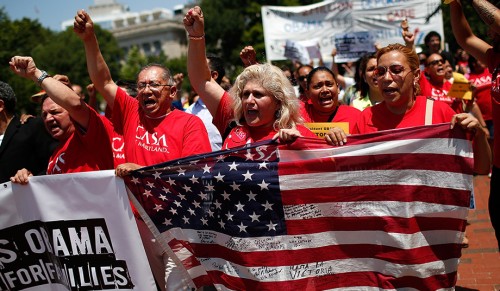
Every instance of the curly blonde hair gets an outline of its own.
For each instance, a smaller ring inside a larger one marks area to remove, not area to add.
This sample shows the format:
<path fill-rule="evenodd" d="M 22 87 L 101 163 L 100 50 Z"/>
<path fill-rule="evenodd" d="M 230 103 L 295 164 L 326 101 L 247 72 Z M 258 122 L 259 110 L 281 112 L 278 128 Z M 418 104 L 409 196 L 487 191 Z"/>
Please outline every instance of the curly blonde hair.
<path fill-rule="evenodd" d="M 275 130 L 291 128 L 295 128 L 297 124 L 303 123 L 299 110 L 299 101 L 296 96 L 295 91 L 292 85 L 280 68 L 270 64 L 257 64 L 248 67 L 237 77 L 230 91 L 230 94 L 233 100 L 234 112 L 234 118 L 237 124 L 244 118 L 243 115 L 242 96 L 245 85 L 250 81 L 258 83 L 269 95 L 274 97 L 278 102 L 280 109 L 275 115 L 275 121 L 273 126 Z"/>

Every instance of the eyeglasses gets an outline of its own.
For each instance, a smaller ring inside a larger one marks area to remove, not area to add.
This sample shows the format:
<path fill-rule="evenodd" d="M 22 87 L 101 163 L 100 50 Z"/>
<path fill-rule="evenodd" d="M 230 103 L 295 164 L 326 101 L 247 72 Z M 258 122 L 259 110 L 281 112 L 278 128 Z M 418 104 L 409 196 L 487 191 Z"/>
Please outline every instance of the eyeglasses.
<path fill-rule="evenodd" d="M 428 63 L 427 65 L 430 66 L 434 66 L 438 64 L 444 64 L 444 60 L 442 59 L 436 59 L 438 60 L 434 60 Z"/>
<path fill-rule="evenodd" d="M 161 87 L 169 86 L 170 87 L 174 85 L 166 84 L 160 84 L 156 83 L 152 82 L 154 83 L 138 83 L 137 86 L 137 90 L 140 91 L 144 90 L 148 85 L 150 89 L 150 90 L 155 91 L 159 91 Z"/>
<path fill-rule="evenodd" d="M 305 81 L 307 78 L 307 76 L 299 76 L 298 80 L 301 81 Z"/>
<path fill-rule="evenodd" d="M 388 71 L 392 77 L 397 76 L 399 76 L 404 72 L 405 68 L 403 65 L 395 64 L 394 64 L 387 67 L 383 66 L 379 66 L 375 69 L 374 74 L 376 78 L 381 78 L 385 76 Z"/>

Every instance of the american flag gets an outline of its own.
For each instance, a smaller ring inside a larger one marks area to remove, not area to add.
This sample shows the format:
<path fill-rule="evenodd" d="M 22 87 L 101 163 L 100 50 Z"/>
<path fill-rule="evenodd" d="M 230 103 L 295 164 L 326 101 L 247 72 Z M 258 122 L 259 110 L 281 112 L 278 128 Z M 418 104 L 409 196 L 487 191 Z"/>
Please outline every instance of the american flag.
<path fill-rule="evenodd" d="M 270 141 L 252 144 L 239 148 L 185 158 L 141 169 L 133 174 L 128 185 L 144 218 L 167 252 L 184 271 L 192 288 L 210 284 L 222 290 L 382 290 L 400 288 L 412 290 L 432 290 L 454 288 L 472 186 L 472 147 L 464 132 L 457 128 L 450 130 L 450 124 L 442 124 L 350 136 L 346 146 L 331 147 L 318 140 L 301 138 L 291 145 L 279 145 Z"/>

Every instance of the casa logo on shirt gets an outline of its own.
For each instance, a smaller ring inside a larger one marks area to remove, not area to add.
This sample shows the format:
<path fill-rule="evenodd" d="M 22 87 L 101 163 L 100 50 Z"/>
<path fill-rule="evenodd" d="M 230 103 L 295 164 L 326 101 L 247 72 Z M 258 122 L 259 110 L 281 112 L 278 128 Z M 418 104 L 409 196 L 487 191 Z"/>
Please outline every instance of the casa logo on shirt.
<path fill-rule="evenodd" d="M 156 132 L 149 132 L 141 126 L 138 126 L 136 130 L 136 138 L 138 145 L 148 151 L 153 152 L 159 152 L 168 153 L 168 147 L 165 134 L 160 135 Z"/>
<path fill-rule="evenodd" d="M 62 168 L 64 168 L 66 163 L 66 162 L 64 159 L 65 152 L 64 154 L 64 152 L 62 153 L 55 158 L 57 159 L 52 160 L 49 162 L 47 174 L 61 174 L 62 172 Z"/>

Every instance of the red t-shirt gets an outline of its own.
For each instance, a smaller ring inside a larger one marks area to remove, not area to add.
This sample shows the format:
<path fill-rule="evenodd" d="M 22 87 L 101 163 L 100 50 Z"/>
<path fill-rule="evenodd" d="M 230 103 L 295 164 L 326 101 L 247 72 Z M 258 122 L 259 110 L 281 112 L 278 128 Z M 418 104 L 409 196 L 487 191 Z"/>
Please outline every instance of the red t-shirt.
<path fill-rule="evenodd" d="M 278 131 L 272 130 L 264 133 L 261 128 L 253 128 L 245 124 L 232 128 L 229 134 L 223 142 L 222 149 L 227 149 L 259 141 L 272 139 L 277 132 Z M 213 119 L 212 122 L 221 133 L 225 133 L 231 121 L 233 120 L 234 116 L 231 97 L 227 92 L 224 92 L 219 104 L 216 115 Z M 315 137 L 317 136 L 304 126 L 297 124 L 297 130 L 305 137 Z"/>
<path fill-rule="evenodd" d="M 366 108 L 361 114 L 355 128 L 354 133 L 364 134 L 385 130 L 418 126 L 425 125 L 425 117 L 427 98 L 423 96 L 417 96 L 413 107 L 403 115 L 397 115 L 391 112 L 386 106 L 384 101 L 374 106 Z M 455 113 L 447 104 L 437 101 L 433 101 L 432 124 L 436 124 L 450 122 Z"/>
<path fill-rule="evenodd" d="M 331 122 L 349 122 L 349 132 L 352 133 L 354 129 L 355 124 L 358 119 L 360 115 L 361 111 L 356 108 L 350 106 L 344 105 L 339 105 L 338 109 L 334 117 Z M 310 102 L 306 103 L 300 103 L 300 113 L 305 122 L 327 122 L 330 116 L 326 115 L 321 115 L 314 112 L 313 105 Z"/>
<path fill-rule="evenodd" d="M 492 75 L 486 67 L 483 72 L 479 74 L 475 74 L 471 73 L 469 76 L 469 81 L 472 83 L 470 84 L 476 87 L 475 94 L 476 100 L 475 100 L 481 111 L 484 120 L 492 120 L 492 108 L 491 97 Z"/>
<path fill-rule="evenodd" d="M 50 158 L 47 170 L 47 174 L 60 174 L 113 169 L 113 156 L 110 141 L 113 128 L 109 120 L 108 120 L 89 107 L 90 117 L 88 127 L 85 133 L 75 122 L 75 131 L 66 141 L 59 144 Z"/>
<path fill-rule="evenodd" d="M 118 88 L 114 102 L 113 115 L 113 123 L 117 132 L 122 132 L 125 143 L 124 147 L 126 161 L 145 166 L 153 165 L 175 159 L 201 153 L 211 152 L 211 148 L 206 129 L 200 118 L 194 115 L 177 110 L 173 110 L 166 117 L 154 119 L 146 116 L 139 107 L 138 101 L 134 98 L 130 97 L 124 90 Z"/>
<path fill-rule="evenodd" d="M 438 101 L 444 102 L 451 106 L 453 104 L 454 98 L 448 96 L 448 92 L 451 90 L 452 83 L 447 80 L 445 80 L 443 84 L 439 86 L 435 86 L 432 84 L 430 82 L 423 72 L 421 72 L 419 83 L 421 90 L 421 95 L 424 96 L 431 97 Z"/>
<path fill-rule="evenodd" d="M 500 168 L 500 103 L 500 52 L 494 52 L 493 49 L 489 49 L 487 52 L 489 68 L 492 73 L 492 87 L 491 89 L 492 115 L 494 127 L 494 152 L 493 156 L 494 158 L 493 163 L 495 166 Z"/>

